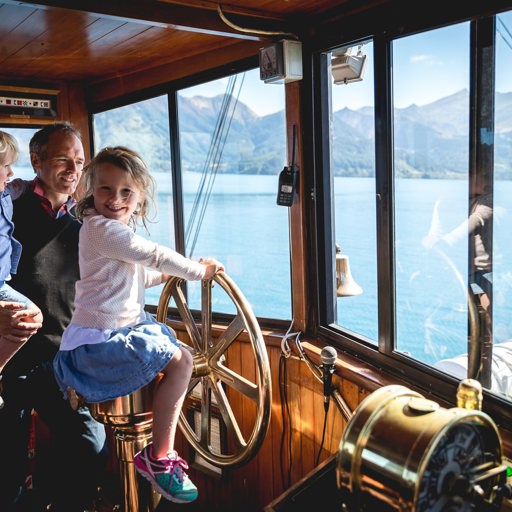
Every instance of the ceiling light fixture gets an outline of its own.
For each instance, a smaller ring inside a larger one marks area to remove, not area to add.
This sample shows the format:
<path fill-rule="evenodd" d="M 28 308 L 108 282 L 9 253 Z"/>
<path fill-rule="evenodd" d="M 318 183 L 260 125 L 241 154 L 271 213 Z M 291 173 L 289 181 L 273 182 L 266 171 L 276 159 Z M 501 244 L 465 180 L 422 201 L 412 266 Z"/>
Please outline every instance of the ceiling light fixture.
<path fill-rule="evenodd" d="M 332 52 L 331 70 L 334 81 L 334 84 L 347 84 L 353 82 L 362 81 L 366 65 L 367 56 L 362 51 L 362 45 L 358 45 L 357 55 L 352 55 L 352 51 L 354 47 L 344 47 Z"/>

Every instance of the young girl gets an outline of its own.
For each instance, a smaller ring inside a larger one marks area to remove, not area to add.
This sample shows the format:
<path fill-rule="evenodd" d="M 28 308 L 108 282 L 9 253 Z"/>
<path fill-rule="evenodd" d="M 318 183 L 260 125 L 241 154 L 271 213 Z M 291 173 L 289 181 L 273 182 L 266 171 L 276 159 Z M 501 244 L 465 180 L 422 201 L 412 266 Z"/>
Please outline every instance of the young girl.
<path fill-rule="evenodd" d="M 14 175 L 11 166 L 18 158 L 19 153 L 16 139 L 6 132 L 0 131 L 0 335 L 0 382 L 1 380 L 1 372 L 6 364 L 22 346 L 42 325 L 42 312 L 26 297 L 12 288 L 8 283 L 10 276 L 16 272 L 21 253 L 21 245 L 13 236 L 14 225 L 12 221 L 13 207 L 11 193 L 6 189 L 9 179 Z M 0 408 L 4 407 L 4 401 L 0 395 Z"/>
<path fill-rule="evenodd" d="M 77 203 L 77 215 L 83 222 L 79 238 L 79 261 L 81 278 L 76 285 L 75 309 L 71 323 L 64 332 L 59 351 L 54 361 L 55 374 L 65 396 L 67 387 L 75 389 L 88 402 L 100 402 L 126 395 L 148 384 L 161 372 L 163 376 L 156 389 L 153 399 L 153 441 L 134 457 L 134 464 L 137 471 L 147 478 L 161 495 L 174 502 L 187 503 L 197 498 L 197 489 L 183 470 L 189 467 L 174 449 L 176 428 L 192 371 L 192 356 L 176 339 L 168 326 L 158 322 L 144 310 L 144 288 L 163 283 L 172 275 L 191 280 L 208 279 L 225 267 L 212 257 L 196 262 L 182 256 L 173 250 L 150 241 L 134 233 L 138 219 L 145 225 L 154 184 L 145 163 L 137 153 L 123 146 L 102 149 L 83 171 L 84 198 Z"/>

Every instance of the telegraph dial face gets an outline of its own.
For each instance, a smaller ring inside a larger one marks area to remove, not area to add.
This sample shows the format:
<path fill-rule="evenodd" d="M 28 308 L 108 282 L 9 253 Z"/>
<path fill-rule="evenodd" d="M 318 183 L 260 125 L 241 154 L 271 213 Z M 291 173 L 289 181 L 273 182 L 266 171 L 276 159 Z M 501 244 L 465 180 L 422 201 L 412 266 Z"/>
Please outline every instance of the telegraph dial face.
<path fill-rule="evenodd" d="M 460 423 L 453 426 L 443 435 L 431 455 L 421 479 L 418 496 L 418 505 L 416 509 L 419 512 L 475 512 L 474 501 L 470 496 L 472 485 L 470 481 L 471 477 L 475 475 L 475 469 L 487 461 L 485 445 L 481 430 L 477 426 L 470 423 Z M 479 484 L 485 487 L 485 482 Z"/>

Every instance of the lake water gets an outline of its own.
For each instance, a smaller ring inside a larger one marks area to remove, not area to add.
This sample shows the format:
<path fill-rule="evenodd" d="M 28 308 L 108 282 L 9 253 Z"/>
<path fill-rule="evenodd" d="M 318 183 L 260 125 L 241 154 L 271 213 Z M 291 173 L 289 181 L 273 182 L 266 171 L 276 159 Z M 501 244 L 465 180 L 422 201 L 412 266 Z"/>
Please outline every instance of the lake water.
<path fill-rule="evenodd" d="M 467 301 L 465 277 L 467 273 L 467 241 L 444 252 L 426 251 L 421 242 L 430 227 L 435 202 L 439 200 L 442 229 L 447 231 L 464 220 L 467 209 L 467 183 L 453 180 L 397 180 L 396 187 L 399 209 L 395 212 L 396 228 L 395 236 L 397 297 L 396 301 L 398 349 L 428 363 L 467 352 Z M 277 176 L 249 176 L 219 175 L 209 201 L 194 256 L 213 255 L 226 263 L 227 273 L 233 278 L 252 305 L 256 316 L 291 320 L 288 233 L 288 208 L 275 205 Z M 357 218 L 336 225 L 336 241 L 342 244 L 344 252 L 349 255 L 352 274 L 364 291 L 360 296 L 337 298 L 339 324 L 376 342 L 378 335 L 376 229 L 373 180 L 362 178 L 335 178 L 336 211 L 357 211 Z M 500 275 L 500 281 L 495 281 L 494 332 L 497 342 L 509 339 L 512 331 L 512 302 L 506 299 L 512 278 L 512 263 L 507 256 L 511 250 L 510 224 L 503 215 L 499 217 L 494 224 L 495 275 Z M 194 202 L 198 175 L 185 177 L 184 211 L 190 212 Z M 495 188 L 495 205 L 506 205 L 512 191 L 511 182 L 500 182 Z M 169 218 L 170 195 L 159 193 L 159 211 Z M 218 311 L 229 312 L 230 299 L 218 297 L 214 306 Z M 191 305 L 199 305 L 199 291 L 192 288 L 190 298 Z M 168 225 L 161 222 L 155 226 L 159 230 L 168 230 Z M 154 301 L 158 296 L 158 291 L 149 299 Z"/>
<path fill-rule="evenodd" d="M 433 251 L 427 253 L 420 243 L 430 226 L 435 201 L 440 198 L 443 224 L 447 229 L 463 220 L 467 205 L 467 185 L 459 181 L 443 180 L 398 180 L 396 187 L 400 211 L 396 212 L 397 296 L 396 307 L 398 348 L 426 362 L 430 362 L 464 353 L 467 349 L 467 304 L 464 278 L 467 274 L 467 244 L 445 255 Z M 291 313 L 288 208 L 276 205 L 277 176 L 218 175 L 204 212 L 197 214 L 202 224 L 196 236 L 194 226 L 189 229 L 189 248 L 196 237 L 192 257 L 213 256 L 225 263 L 228 275 L 233 279 L 252 306 L 256 316 L 291 320 Z M 357 209 L 357 221 L 346 222 L 336 228 L 336 240 L 349 256 L 352 273 L 365 292 L 356 297 L 338 298 L 338 323 L 357 333 L 363 334 L 376 343 L 378 322 L 376 263 L 376 229 L 373 180 L 361 178 L 335 178 L 337 211 Z M 505 215 L 494 224 L 495 276 L 494 335 L 497 343 L 512 338 L 512 292 L 512 263 L 509 258 L 512 247 L 511 226 Z M 174 248 L 173 204 L 169 176 L 157 176 L 158 192 L 158 221 L 150 225 L 150 238 Z M 188 219 L 196 202 L 196 191 L 200 185 L 198 174 L 184 173 L 184 208 Z M 501 182 L 495 185 L 495 205 L 507 205 L 512 193 L 512 182 Z M 216 311 L 234 313 L 231 300 L 219 290 L 214 293 L 213 307 Z M 192 308 L 200 308 L 200 289 L 195 282 L 189 287 L 189 301 Z M 147 302 L 157 304 L 162 286 L 147 291 Z M 15 169 L 16 177 L 33 178 L 33 172 Z M 138 233 L 147 236 L 141 228 Z"/>

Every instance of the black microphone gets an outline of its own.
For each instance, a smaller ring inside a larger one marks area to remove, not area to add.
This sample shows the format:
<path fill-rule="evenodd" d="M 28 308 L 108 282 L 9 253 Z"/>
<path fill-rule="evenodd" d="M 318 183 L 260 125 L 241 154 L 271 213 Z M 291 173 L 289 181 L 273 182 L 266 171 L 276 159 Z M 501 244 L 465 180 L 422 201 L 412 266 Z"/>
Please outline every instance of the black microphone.
<path fill-rule="evenodd" d="M 324 408 L 327 413 L 330 401 L 330 396 L 332 392 L 332 375 L 335 371 L 335 362 L 337 357 L 337 353 L 333 346 L 325 346 L 321 351 L 320 357 L 322 362 L 321 368 L 322 370 L 322 377 L 324 389 Z"/>

